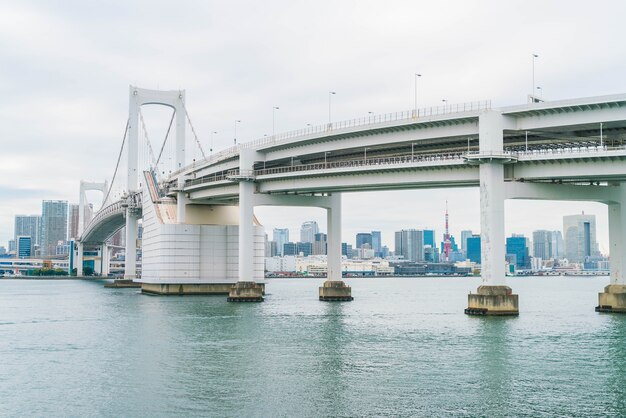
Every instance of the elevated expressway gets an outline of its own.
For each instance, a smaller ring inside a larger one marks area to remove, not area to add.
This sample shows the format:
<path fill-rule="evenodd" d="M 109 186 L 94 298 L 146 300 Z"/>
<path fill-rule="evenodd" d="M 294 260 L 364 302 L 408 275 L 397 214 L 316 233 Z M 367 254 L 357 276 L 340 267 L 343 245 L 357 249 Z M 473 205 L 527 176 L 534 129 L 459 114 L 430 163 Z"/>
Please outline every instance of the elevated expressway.
<path fill-rule="evenodd" d="M 600 297 L 599 309 L 626 310 L 626 282 L 622 270 L 625 248 L 621 241 L 626 234 L 626 192 L 623 185 L 626 178 L 626 95 L 606 96 L 494 108 L 487 102 L 445 107 L 425 112 L 409 112 L 350 121 L 267 138 L 237 146 L 180 170 L 169 178 L 169 192 L 190 204 L 230 205 L 240 203 L 240 225 L 251 224 L 252 207 L 259 205 L 292 205 L 317 206 L 314 200 L 335 196 L 335 212 L 340 212 L 339 196 L 342 192 L 445 187 L 481 187 L 482 285 L 477 294 L 469 295 L 467 314 L 518 314 L 518 299 L 505 284 L 504 251 L 504 199 L 585 200 L 609 204 L 611 261 L 611 284 Z M 340 225 L 333 232 L 329 226 L 329 281 L 341 281 L 339 255 Z M 240 280 L 245 280 L 244 268 L 249 255 L 240 252 Z M 240 234 L 240 242 L 251 235 L 243 230 Z"/>

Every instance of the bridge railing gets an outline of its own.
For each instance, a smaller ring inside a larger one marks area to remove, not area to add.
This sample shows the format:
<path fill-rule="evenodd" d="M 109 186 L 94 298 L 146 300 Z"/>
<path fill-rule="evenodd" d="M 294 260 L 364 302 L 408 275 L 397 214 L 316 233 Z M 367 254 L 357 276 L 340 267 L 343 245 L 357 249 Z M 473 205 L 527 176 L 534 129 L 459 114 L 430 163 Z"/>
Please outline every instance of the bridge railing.
<path fill-rule="evenodd" d="M 412 121 L 418 121 L 425 118 L 486 110 L 491 109 L 491 100 L 436 106 L 375 115 L 313 126 L 268 136 L 233 146 L 212 155 L 203 160 L 193 162 L 193 166 L 201 166 L 207 163 L 211 164 L 237 156 L 241 148 L 255 148 L 267 145 L 273 145 L 296 138 L 325 133 L 329 134 L 336 130 L 391 122 Z M 172 173 L 170 177 L 176 176 L 191 167 L 187 166 Z"/>

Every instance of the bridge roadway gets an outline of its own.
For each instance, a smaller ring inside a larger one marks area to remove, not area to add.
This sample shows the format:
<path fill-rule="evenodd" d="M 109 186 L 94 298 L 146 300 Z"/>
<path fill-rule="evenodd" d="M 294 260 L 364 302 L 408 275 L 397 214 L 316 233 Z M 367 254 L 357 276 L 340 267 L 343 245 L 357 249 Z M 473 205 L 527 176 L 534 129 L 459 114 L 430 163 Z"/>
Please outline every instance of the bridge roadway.
<path fill-rule="evenodd" d="M 177 203 L 177 224 L 188 224 L 187 209 L 193 207 L 238 206 L 238 242 L 247 244 L 238 245 L 238 282 L 231 292 L 231 299 L 254 299 L 255 263 L 256 252 L 253 207 L 262 205 L 318 206 L 326 209 L 328 218 L 328 280 L 320 290 L 320 300 L 351 299 L 351 290 L 341 280 L 341 193 L 355 191 L 445 187 L 480 187 L 482 272 L 483 286 L 468 296 L 468 314 L 518 314 L 518 299 L 504 281 L 504 199 L 516 198 L 556 200 L 586 200 L 606 203 L 609 209 L 611 264 L 611 283 L 599 297 L 598 310 L 626 311 L 626 281 L 622 270 L 626 252 L 623 240 L 626 233 L 626 94 L 615 95 L 493 108 L 490 102 L 480 102 L 384 115 L 325 125 L 274 136 L 238 145 L 190 165 L 184 165 L 184 136 L 177 134 L 177 165 L 182 168 L 171 175 L 162 186 Z M 157 92 L 130 87 L 130 150 L 135 148 L 137 107 L 144 103 L 160 103 L 178 109 L 184 107 L 184 92 Z M 136 155 L 129 151 L 128 190 L 137 191 Z M 137 215 L 126 211 L 127 241 L 131 242 Z M 127 249 L 127 259 L 135 252 Z M 134 269 L 126 276 L 134 279 Z"/>

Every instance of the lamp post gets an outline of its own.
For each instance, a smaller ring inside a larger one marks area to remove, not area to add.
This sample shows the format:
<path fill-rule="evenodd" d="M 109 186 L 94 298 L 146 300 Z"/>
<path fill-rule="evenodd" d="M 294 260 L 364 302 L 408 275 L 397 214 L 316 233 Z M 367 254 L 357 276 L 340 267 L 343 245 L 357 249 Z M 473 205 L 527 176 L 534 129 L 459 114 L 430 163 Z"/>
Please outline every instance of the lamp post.
<path fill-rule="evenodd" d="M 534 97 L 535 91 L 535 59 L 538 58 L 538 54 L 533 53 L 532 56 L 532 82 L 531 99 L 533 104 L 535 101 Z"/>
<path fill-rule="evenodd" d="M 542 87 L 538 86 L 536 88 L 537 92 L 538 90 L 539 95 L 539 99 L 542 99 L 543 91 Z"/>
<path fill-rule="evenodd" d="M 279 108 L 278 106 L 273 106 L 272 111 L 272 135 L 274 138 L 275 134 L 275 111 L 280 109 Z"/>
<path fill-rule="evenodd" d="M 421 76 L 421 74 L 415 73 L 414 76 L 414 109 L 415 115 L 413 116 L 417 117 L 418 116 L 417 112 L 418 106 L 418 80 Z"/>
<path fill-rule="evenodd" d="M 332 122 L 331 111 L 331 101 L 332 95 L 334 95 L 337 93 L 334 91 L 329 91 L 329 126 Z"/>
<path fill-rule="evenodd" d="M 235 120 L 234 123 L 234 133 L 235 131 L 234 139 L 234 143 L 236 146 L 237 142 L 237 123 L 241 123 L 241 120 Z"/>
<path fill-rule="evenodd" d="M 213 143 L 214 145 L 213 139 L 213 135 L 219 133 L 216 131 L 212 131 L 210 135 L 210 151 L 212 154 L 213 150 Z"/>

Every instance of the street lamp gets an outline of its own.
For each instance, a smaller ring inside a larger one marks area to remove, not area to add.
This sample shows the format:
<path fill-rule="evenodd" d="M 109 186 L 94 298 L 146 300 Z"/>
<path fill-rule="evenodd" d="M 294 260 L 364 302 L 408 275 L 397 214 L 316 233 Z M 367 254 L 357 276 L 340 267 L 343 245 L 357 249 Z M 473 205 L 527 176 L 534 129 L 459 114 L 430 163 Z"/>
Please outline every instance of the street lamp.
<path fill-rule="evenodd" d="M 213 135 L 219 133 L 216 131 L 212 131 L 210 135 L 210 151 L 212 154 L 213 150 Z"/>
<path fill-rule="evenodd" d="M 234 133 L 235 131 L 234 139 L 234 143 L 236 146 L 237 142 L 237 123 L 241 123 L 241 120 L 235 120 L 234 123 Z"/>
<path fill-rule="evenodd" d="M 331 113 L 331 99 L 332 95 L 334 95 L 337 93 L 334 91 L 329 91 L 329 126 L 332 122 Z"/>
<path fill-rule="evenodd" d="M 278 106 L 273 106 L 272 111 L 272 136 L 276 135 L 275 134 L 275 111 L 280 109 L 279 108 Z"/>
<path fill-rule="evenodd" d="M 536 88 L 539 93 L 539 98 L 542 99 L 542 95 L 543 91 L 542 87 L 538 86 Z"/>
<path fill-rule="evenodd" d="M 414 107 L 415 115 L 417 118 L 418 100 L 418 78 L 421 77 L 421 74 L 415 73 L 414 78 L 414 88 L 415 92 L 414 101 Z"/>
<path fill-rule="evenodd" d="M 533 95 L 535 94 L 535 59 L 538 58 L 538 54 L 533 53 L 532 56 L 532 82 L 531 99 L 534 104 L 535 100 Z"/>

